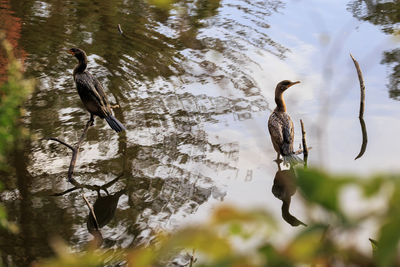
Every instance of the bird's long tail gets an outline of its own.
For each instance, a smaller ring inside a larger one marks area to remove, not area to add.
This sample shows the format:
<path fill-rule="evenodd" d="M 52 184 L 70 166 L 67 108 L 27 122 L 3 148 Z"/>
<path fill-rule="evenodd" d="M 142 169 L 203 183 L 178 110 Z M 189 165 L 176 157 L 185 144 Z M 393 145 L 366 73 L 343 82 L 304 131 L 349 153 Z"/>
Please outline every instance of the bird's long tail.
<path fill-rule="evenodd" d="M 121 122 L 116 119 L 113 115 L 110 115 L 106 117 L 105 118 L 110 127 L 117 132 L 121 132 L 126 129 Z"/>
<path fill-rule="evenodd" d="M 304 163 L 302 159 L 298 156 L 293 153 L 293 154 L 283 156 L 283 164 L 285 165 L 289 164 L 294 166 L 294 165 L 298 164 L 302 164 Z"/>

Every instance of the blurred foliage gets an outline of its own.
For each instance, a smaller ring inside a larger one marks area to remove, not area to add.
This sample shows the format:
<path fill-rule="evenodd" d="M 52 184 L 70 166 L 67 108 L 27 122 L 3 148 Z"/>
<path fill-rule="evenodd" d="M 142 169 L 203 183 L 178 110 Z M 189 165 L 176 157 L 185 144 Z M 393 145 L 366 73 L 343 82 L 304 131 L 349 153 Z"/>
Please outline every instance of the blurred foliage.
<path fill-rule="evenodd" d="M 23 68 L 20 62 L 14 58 L 11 45 L 5 40 L 4 35 L 0 36 L 1 47 L 0 49 L 6 53 L 8 59 L 7 74 L 7 79 L 4 83 L 0 85 L 0 170 L 4 170 L 7 169 L 6 162 L 6 154 L 11 151 L 17 143 L 16 140 L 25 135 L 24 130 L 21 126 L 18 121 L 23 113 L 22 104 L 33 90 L 34 86 L 34 81 L 23 78 Z"/>
<path fill-rule="evenodd" d="M 16 59 L 14 57 L 11 45 L 5 39 L 4 33 L 0 32 L 0 51 L 5 52 L 7 59 L 8 65 L 6 66 L 7 70 L 7 80 L 2 84 L 0 84 L 0 171 L 8 171 L 6 156 L 17 144 L 18 137 L 24 136 L 23 130 L 19 125 L 18 120 L 23 112 L 21 106 L 33 89 L 33 81 L 24 78 L 21 63 Z M 7 221 L 7 214 L 4 207 L 0 204 L 0 230 L 4 229 L 14 233 L 18 233 L 18 227 L 14 223 Z M 0 191 L 2 191 L 2 186 L 0 183 Z"/>
<path fill-rule="evenodd" d="M 310 211 L 308 227 L 301 228 L 283 244 L 278 244 L 274 238 L 279 232 L 274 217 L 264 210 L 243 211 L 229 206 L 223 206 L 216 209 L 208 222 L 186 227 L 170 234 L 159 233 L 150 246 L 116 251 L 90 248 L 86 253 L 69 253 L 64 244 L 58 244 L 54 247 L 58 257 L 38 266 L 73 266 L 77 261 L 82 266 L 91 266 L 108 265 L 111 261 L 125 263 L 129 266 L 141 267 L 148 266 L 176 266 L 171 263 L 177 258 L 186 259 L 186 266 L 354 266 L 400 266 L 400 259 L 397 254 L 400 237 L 400 206 L 400 175 L 378 175 L 366 178 L 347 175 L 333 175 L 317 169 L 296 169 L 298 185 L 305 208 Z M 368 201 L 375 197 L 384 198 L 385 202 L 377 212 L 372 209 L 367 211 L 349 212 L 349 206 L 358 207 L 357 203 L 345 203 L 339 200 L 344 191 L 350 188 L 357 189 L 360 193 L 360 201 Z M 371 233 L 371 238 L 364 240 L 366 244 L 370 243 L 372 247 L 368 253 L 363 252 L 358 245 L 350 241 L 354 231 L 359 228 L 360 224 L 371 219 L 379 226 L 376 234 Z M 347 236 L 348 243 L 344 242 L 339 236 Z M 318 210 L 318 216 L 311 215 L 314 210 Z"/>

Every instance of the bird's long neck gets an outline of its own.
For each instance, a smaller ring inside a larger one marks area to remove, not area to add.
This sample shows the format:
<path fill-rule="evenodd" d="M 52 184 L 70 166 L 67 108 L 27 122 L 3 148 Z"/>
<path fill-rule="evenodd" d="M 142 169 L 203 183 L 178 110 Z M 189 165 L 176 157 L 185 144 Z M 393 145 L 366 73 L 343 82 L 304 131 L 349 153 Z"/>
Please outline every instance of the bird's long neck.
<path fill-rule="evenodd" d="M 74 76 L 77 73 L 83 73 L 85 70 L 87 66 L 87 59 L 86 55 L 83 55 L 78 58 L 79 62 L 74 69 Z"/>
<path fill-rule="evenodd" d="M 277 106 L 275 110 L 278 111 L 282 112 L 286 112 L 286 107 L 285 102 L 283 98 L 283 92 L 279 90 L 276 90 L 275 93 L 275 101 Z"/>

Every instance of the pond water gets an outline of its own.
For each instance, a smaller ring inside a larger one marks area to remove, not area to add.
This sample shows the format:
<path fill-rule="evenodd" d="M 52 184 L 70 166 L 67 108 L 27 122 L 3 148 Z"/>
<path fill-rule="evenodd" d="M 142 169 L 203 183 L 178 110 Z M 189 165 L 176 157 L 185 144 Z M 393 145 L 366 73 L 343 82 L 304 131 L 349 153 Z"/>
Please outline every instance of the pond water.
<path fill-rule="evenodd" d="M 400 52 L 395 34 L 400 22 L 399 3 L 387 1 L 383 4 L 373 4 L 363 0 L 287 1 L 213 0 L 177 1 L 173 9 L 161 9 L 140 0 L 110 1 L 0 0 L 0 28 L 4 29 L 18 56 L 23 60 L 27 76 L 35 78 L 38 86 L 27 103 L 24 122 L 32 135 L 32 140 L 26 143 L 23 150 L 15 152 L 11 163 L 16 169 L 15 175 L 1 177 L 5 189 L 0 195 L 11 220 L 18 224 L 21 232 L 16 236 L 4 233 L 0 240 L 3 262 L 24 266 L 37 259 L 53 255 L 47 240 L 56 235 L 62 237 L 74 249 L 81 251 L 92 238 L 87 226 L 89 212 L 79 190 L 57 197 L 49 196 L 74 187 L 66 181 L 71 153 L 67 148 L 42 138 L 57 137 L 73 145 L 77 141 L 89 116 L 81 103 L 73 82 L 72 72 L 77 60 L 65 52 L 72 47 L 80 47 L 87 52 L 89 59 L 88 69 L 103 83 L 111 102 L 120 106 L 113 111 L 128 130 L 117 135 L 103 120 L 97 119 L 81 148 L 74 175 L 75 179 L 82 183 L 101 186 L 115 180 L 107 188 L 110 198 L 102 190 L 99 200 L 95 191 L 84 189 L 85 196 L 108 214 L 103 215 L 105 224 L 101 230 L 104 240 L 103 246 L 108 248 L 131 247 L 149 243 L 157 230 L 172 230 L 187 223 L 205 220 L 214 208 L 224 202 L 242 207 L 263 207 L 272 212 L 281 223 L 281 231 L 274 236 L 278 243 L 299 229 L 291 226 L 281 218 L 281 201 L 273 196 L 272 188 L 277 170 L 274 152 L 267 128 L 268 116 L 275 107 L 274 90 L 277 83 L 285 79 L 302 81 L 285 93 L 289 113 L 295 123 L 295 148 L 301 143 L 300 119 L 304 120 L 310 149 L 309 164 L 334 171 L 364 174 L 386 171 L 400 171 L 397 154 L 400 148 L 397 136 L 400 131 L 399 78 L 398 68 Z M 368 133 L 368 145 L 364 155 L 355 161 L 362 142 L 358 116 L 360 93 L 357 75 L 349 52 L 358 60 L 363 71 L 366 87 L 365 121 Z M 301 220 L 304 211 L 296 194 L 289 211 Z M 118 23 L 124 33 L 119 34 Z"/>

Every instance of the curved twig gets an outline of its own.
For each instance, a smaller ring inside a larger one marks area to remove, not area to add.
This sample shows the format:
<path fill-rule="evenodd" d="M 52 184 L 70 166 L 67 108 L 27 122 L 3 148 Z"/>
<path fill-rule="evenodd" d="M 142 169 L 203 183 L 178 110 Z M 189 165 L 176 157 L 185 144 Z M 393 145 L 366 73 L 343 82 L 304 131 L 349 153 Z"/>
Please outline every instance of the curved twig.
<path fill-rule="evenodd" d="M 365 106 L 365 87 L 363 77 L 359 64 L 355 58 L 354 58 L 351 53 L 350 56 L 352 59 L 356 69 L 360 84 L 360 103 L 359 118 L 363 118 Z"/>
<path fill-rule="evenodd" d="M 52 194 L 49 196 L 61 196 L 68 193 L 76 190 L 80 188 L 77 187 L 72 187 L 74 188 L 71 188 L 59 193 Z"/>
<path fill-rule="evenodd" d="M 365 153 L 367 145 L 368 140 L 367 133 L 366 125 L 363 118 L 361 116 L 359 119 L 361 127 L 362 135 L 362 143 L 361 148 L 359 153 L 356 157 L 355 160 L 361 157 Z"/>
<path fill-rule="evenodd" d="M 73 147 L 70 145 L 59 139 L 55 138 L 44 138 L 45 140 L 49 140 L 58 142 L 63 145 L 64 145 L 73 151 L 74 151 L 74 147 Z"/>
<path fill-rule="evenodd" d="M 366 125 L 363 118 L 365 106 L 365 87 L 362 73 L 359 64 L 355 58 L 350 54 L 356 69 L 360 84 L 360 103 L 359 118 L 361 127 L 362 135 L 362 143 L 361 148 L 359 153 L 356 157 L 355 160 L 361 157 L 365 152 L 367 145 L 368 140 L 367 135 Z"/>

